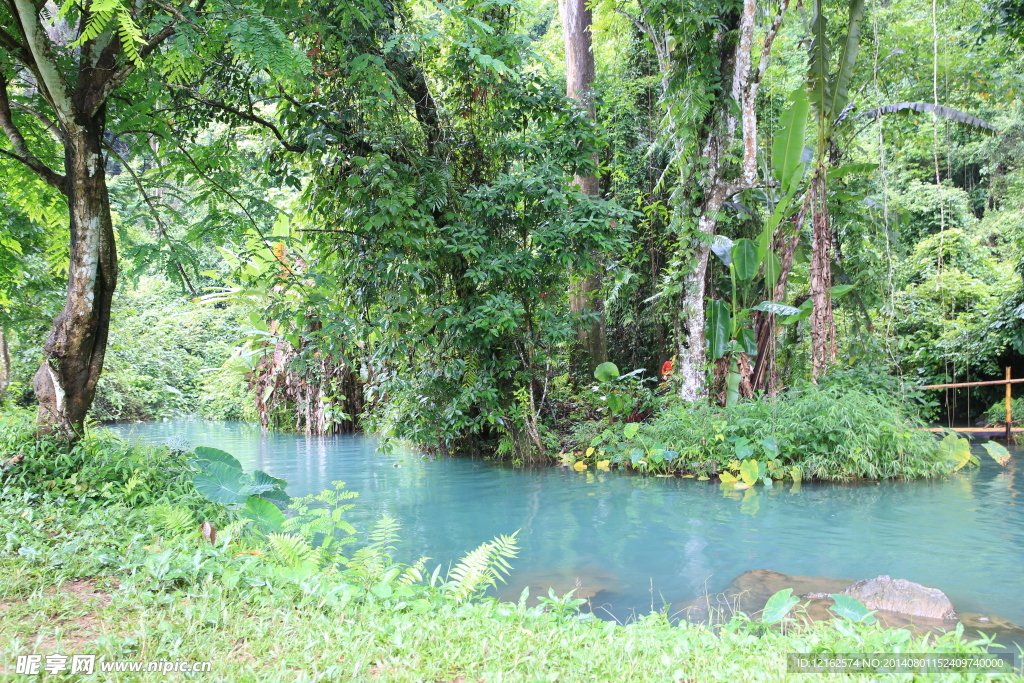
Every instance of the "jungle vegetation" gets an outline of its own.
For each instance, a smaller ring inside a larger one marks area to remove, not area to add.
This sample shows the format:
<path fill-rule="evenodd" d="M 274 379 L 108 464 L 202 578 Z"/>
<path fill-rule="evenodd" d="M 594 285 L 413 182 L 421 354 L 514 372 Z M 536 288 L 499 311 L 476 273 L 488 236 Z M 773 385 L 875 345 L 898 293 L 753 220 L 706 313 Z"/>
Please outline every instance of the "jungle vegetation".
<path fill-rule="evenodd" d="M 0 392 L 8 403 L 34 408 L 41 431 L 74 443 L 88 421 L 198 414 L 317 434 L 364 430 L 433 450 L 526 461 L 605 457 L 600 435 L 609 430 L 631 442 L 616 462 L 633 468 L 651 429 L 676 470 L 701 475 L 719 473 L 732 459 L 681 435 L 713 436 L 724 419 L 732 440 L 753 438 L 729 416 L 755 413 L 774 425 L 779 461 L 827 478 L 908 476 L 937 472 L 938 444 L 898 436 L 927 419 L 984 419 L 998 391 L 925 392 L 923 383 L 1001 378 L 1004 366 L 1023 371 L 1020 37 L 1014 3 L 818 0 L 805 5 L 751 0 L 552 0 L 253 3 L 215 0 L 62 3 L 0 1 L 0 213 Z M 839 404 L 858 405 L 863 422 L 847 428 L 876 461 L 858 464 L 822 453 L 792 436 Z M 892 425 L 887 436 L 863 427 Z"/>

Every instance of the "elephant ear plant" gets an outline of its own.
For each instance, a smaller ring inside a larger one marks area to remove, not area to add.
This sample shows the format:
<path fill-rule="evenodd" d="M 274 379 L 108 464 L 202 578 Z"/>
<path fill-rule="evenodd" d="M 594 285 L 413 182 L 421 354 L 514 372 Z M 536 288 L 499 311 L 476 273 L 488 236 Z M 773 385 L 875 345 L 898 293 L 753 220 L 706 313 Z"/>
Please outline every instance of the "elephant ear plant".
<path fill-rule="evenodd" d="M 236 509 L 241 517 L 251 520 L 264 533 L 280 531 L 285 521 L 284 515 L 275 503 L 287 504 L 289 498 L 285 491 L 287 484 L 284 480 L 273 477 L 260 470 L 245 473 L 237 459 L 225 451 L 206 447 L 197 447 L 194 456 L 188 463 L 198 471 L 193 476 L 193 483 L 198 493 L 211 502 L 222 504 L 231 509 Z"/>

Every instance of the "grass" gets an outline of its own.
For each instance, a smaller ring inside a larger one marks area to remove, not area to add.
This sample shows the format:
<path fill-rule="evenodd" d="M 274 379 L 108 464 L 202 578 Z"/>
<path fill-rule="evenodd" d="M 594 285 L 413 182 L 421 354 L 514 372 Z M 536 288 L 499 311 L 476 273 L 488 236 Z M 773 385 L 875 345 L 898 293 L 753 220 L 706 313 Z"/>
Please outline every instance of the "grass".
<path fill-rule="evenodd" d="M 389 681 L 401 682 L 598 681 L 788 681 L 784 659 L 788 652 L 983 652 L 984 643 L 964 641 L 956 632 L 923 641 L 906 631 L 841 620 L 804 626 L 792 618 L 781 629 L 739 616 L 717 630 L 689 624 L 674 625 L 662 614 L 650 614 L 624 626 L 581 615 L 572 599 L 544 600 L 540 606 L 498 602 L 482 595 L 483 580 L 468 600 L 452 586 L 470 586 L 464 577 L 429 577 L 389 561 L 394 525 L 384 525 L 361 539 L 362 546 L 344 558 L 339 552 L 358 546 L 338 543 L 325 550 L 301 549 L 306 532 L 296 525 L 289 543 L 239 525 L 233 512 L 206 502 L 189 489 L 185 459 L 162 448 L 131 448 L 101 433 L 83 441 L 68 458 L 55 462 L 26 461 L 9 469 L 0 489 L 0 519 L 5 520 L 0 545 L 0 663 L 2 680 L 38 680 L 12 673 L 18 654 L 95 654 L 106 661 L 211 661 L 211 672 L 187 678 L 223 681 Z M 56 449 L 26 437 L 22 421 L 0 419 L 0 444 L 54 456 Z M 96 680 L 167 681 L 162 672 L 98 674 Z M 290 513 L 301 521 L 314 519 L 312 511 L 342 500 L 328 494 L 316 509 L 309 499 Z M 213 521 L 221 533 L 213 545 L 196 529 L 200 520 Z M 971 680 L 951 673 L 927 680 Z M 299 557 L 290 559 L 280 546 L 289 546 Z M 839 674 L 818 676 L 815 680 L 840 680 Z M 891 680 L 923 680 L 907 673 Z M 983 679 L 1024 681 L 1020 676 Z"/>

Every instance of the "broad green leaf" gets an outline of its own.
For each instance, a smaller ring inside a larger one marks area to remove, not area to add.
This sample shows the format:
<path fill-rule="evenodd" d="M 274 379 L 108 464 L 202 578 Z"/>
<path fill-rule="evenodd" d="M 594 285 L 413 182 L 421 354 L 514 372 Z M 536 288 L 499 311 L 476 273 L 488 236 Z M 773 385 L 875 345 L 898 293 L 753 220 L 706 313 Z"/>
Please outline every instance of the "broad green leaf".
<path fill-rule="evenodd" d="M 735 484 L 738 480 L 736 476 L 726 471 L 721 471 L 718 476 L 721 482 L 725 484 Z"/>
<path fill-rule="evenodd" d="M 740 477 L 742 478 L 743 482 L 749 485 L 753 485 L 759 480 L 758 463 L 756 460 L 745 460 L 741 463 L 740 470 Z"/>
<path fill-rule="evenodd" d="M 206 447 L 197 447 L 194 451 L 198 460 L 223 463 L 240 471 L 243 469 L 238 460 L 228 453 L 218 449 Z"/>
<path fill-rule="evenodd" d="M 757 244 L 753 241 L 749 239 L 740 239 L 733 246 L 731 250 L 733 265 L 735 269 L 736 275 L 740 280 L 746 282 L 751 280 L 757 275 L 760 264 L 757 252 Z"/>
<path fill-rule="evenodd" d="M 806 91 L 801 87 L 790 94 L 788 106 L 779 116 L 778 128 L 773 139 L 771 161 L 775 177 L 779 182 L 784 193 L 801 178 L 803 171 L 802 156 L 806 131 L 809 103 Z"/>
<path fill-rule="evenodd" d="M 774 290 L 781 276 L 781 271 L 782 265 L 778 256 L 772 251 L 767 251 L 763 259 L 764 265 L 764 279 L 767 290 Z"/>
<path fill-rule="evenodd" d="M 760 443 L 768 454 L 773 457 L 779 453 L 779 446 L 776 438 L 769 436 L 761 439 Z"/>
<path fill-rule="evenodd" d="M 993 441 L 988 441 L 982 444 L 988 453 L 999 465 L 1004 466 L 1008 465 L 1011 458 L 1009 451 L 1005 447 L 998 443 Z"/>
<path fill-rule="evenodd" d="M 836 285 L 830 288 L 830 296 L 834 299 L 840 298 L 854 289 L 854 285 L 848 284 L 842 285 Z"/>
<path fill-rule="evenodd" d="M 732 325 L 730 309 L 728 303 L 717 299 L 711 301 L 708 306 L 708 335 L 709 352 L 713 361 L 725 356 L 728 350 Z"/>
<path fill-rule="evenodd" d="M 851 174 L 867 174 L 877 169 L 880 164 L 868 163 L 852 163 L 843 165 L 827 170 L 827 178 L 830 180 L 841 178 Z"/>
<path fill-rule="evenodd" d="M 939 445 L 940 451 L 953 466 L 953 471 L 957 471 L 972 461 L 969 440 L 959 437 L 955 433 L 950 432 L 940 441 Z"/>
<path fill-rule="evenodd" d="M 829 101 L 825 111 L 831 122 L 835 121 L 843 112 L 848 102 L 848 89 L 853 73 L 854 66 L 859 52 L 859 44 L 861 28 L 865 7 L 865 0 L 849 0 L 849 9 L 846 33 L 840 37 L 836 45 L 839 68 L 829 84 Z"/>
<path fill-rule="evenodd" d="M 780 325 L 787 326 L 794 324 L 810 316 L 813 309 L 813 301 L 809 298 L 804 301 L 798 309 L 800 313 L 793 315 L 788 315 L 781 318 L 778 321 Z"/>
<path fill-rule="evenodd" d="M 782 621 L 790 611 L 798 602 L 799 598 L 792 595 L 794 589 L 790 588 L 786 588 L 775 593 L 767 602 L 762 612 L 761 621 L 767 624 L 774 624 Z"/>
<path fill-rule="evenodd" d="M 232 505 L 244 502 L 253 490 L 243 481 L 242 471 L 223 462 L 211 462 L 204 472 L 195 474 L 193 478 L 193 483 L 197 491 L 209 501 L 226 505 Z"/>
<path fill-rule="evenodd" d="M 271 490 L 275 489 L 284 490 L 288 484 L 284 479 L 277 478 L 267 474 L 261 470 L 254 470 L 251 476 L 253 484 L 259 486 L 270 486 L 271 488 L 264 490 Z"/>
<path fill-rule="evenodd" d="M 241 516 L 252 520 L 264 533 L 279 532 L 286 519 L 278 507 L 271 502 L 262 498 L 249 496 L 246 500 L 245 508 L 241 512 Z"/>
<path fill-rule="evenodd" d="M 757 353 L 757 343 L 756 334 L 753 329 L 746 328 L 742 328 L 738 334 L 737 339 L 741 349 L 750 356 L 755 356 Z"/>
<path fill-rule="evenodd" d="M 780 302 L 764 301 L 752 308 L 751 310 L 764 312 L 782 316 L 800 315 L 801 309 Z"/>
<path fill-rule="evenodd" d="M 732 240 L 722 235 L 716 235 L 712 243 L 711 248 L 712 252 L 716 254 L 723 262 L 727 266 L 731 264 L 732 260 L 732 249 L 734 244 Z"/>
<path fill-rule="evenodd" d="M 735 406 L 739 400 L 739 387 L 742 379 L 738 369 L 738 364 L 735 355 L 731 355 L 729 361 L 729 371 L 726 377 L 726 407 Z"/>
<path fill-rule="evenodd" d="M 634 422 L 635 423 L 629 423 L 624 427 L 623 434 L 626 439 L 633 439 L 636 435 L 639 429 L 639 424 Z"/>
<path fill-rule="evenodd" d="M 871 624 L 875 622 L 874 613 L 857 599 L 847 595 L 838 593 L 829 595 L 835 601 L 835 605 L 829 608 L 833 613 L 847 620 L 859 623 Z"/>
<path fill-rule="evenodd" d="M 611 362 L 605 362 L 600 364 L 595 368 L 594 377 L 600 382 L 605 383 L 610 382 L 616 379 L 620 376 L 619 370 L 615 364 Z"/>
<path fill-rule="evenodd" d="M 750 443 L 749 439 L 741 438 L 736 441 L 735 446 L 735 453 L 736 459 L 742 461 L 748 459 L 753 454 L 754 446 Z"/>

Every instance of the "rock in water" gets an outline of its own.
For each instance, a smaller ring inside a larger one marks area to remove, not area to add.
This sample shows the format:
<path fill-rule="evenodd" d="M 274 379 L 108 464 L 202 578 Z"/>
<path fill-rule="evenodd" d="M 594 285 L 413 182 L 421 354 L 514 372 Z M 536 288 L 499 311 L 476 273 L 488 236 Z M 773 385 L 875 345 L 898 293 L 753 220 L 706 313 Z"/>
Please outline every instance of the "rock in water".
<path fill-rule="evenodd" d="M 951 620 L 957 618 L 952 604 L 942 591 L 902 579 L 893 580 L 887 574 L 876 578 L 857 581 L 842 591 L 843 594 L 856 598 L 868 608 L 874 610 L 881 610 L 934 619 Z"/>

